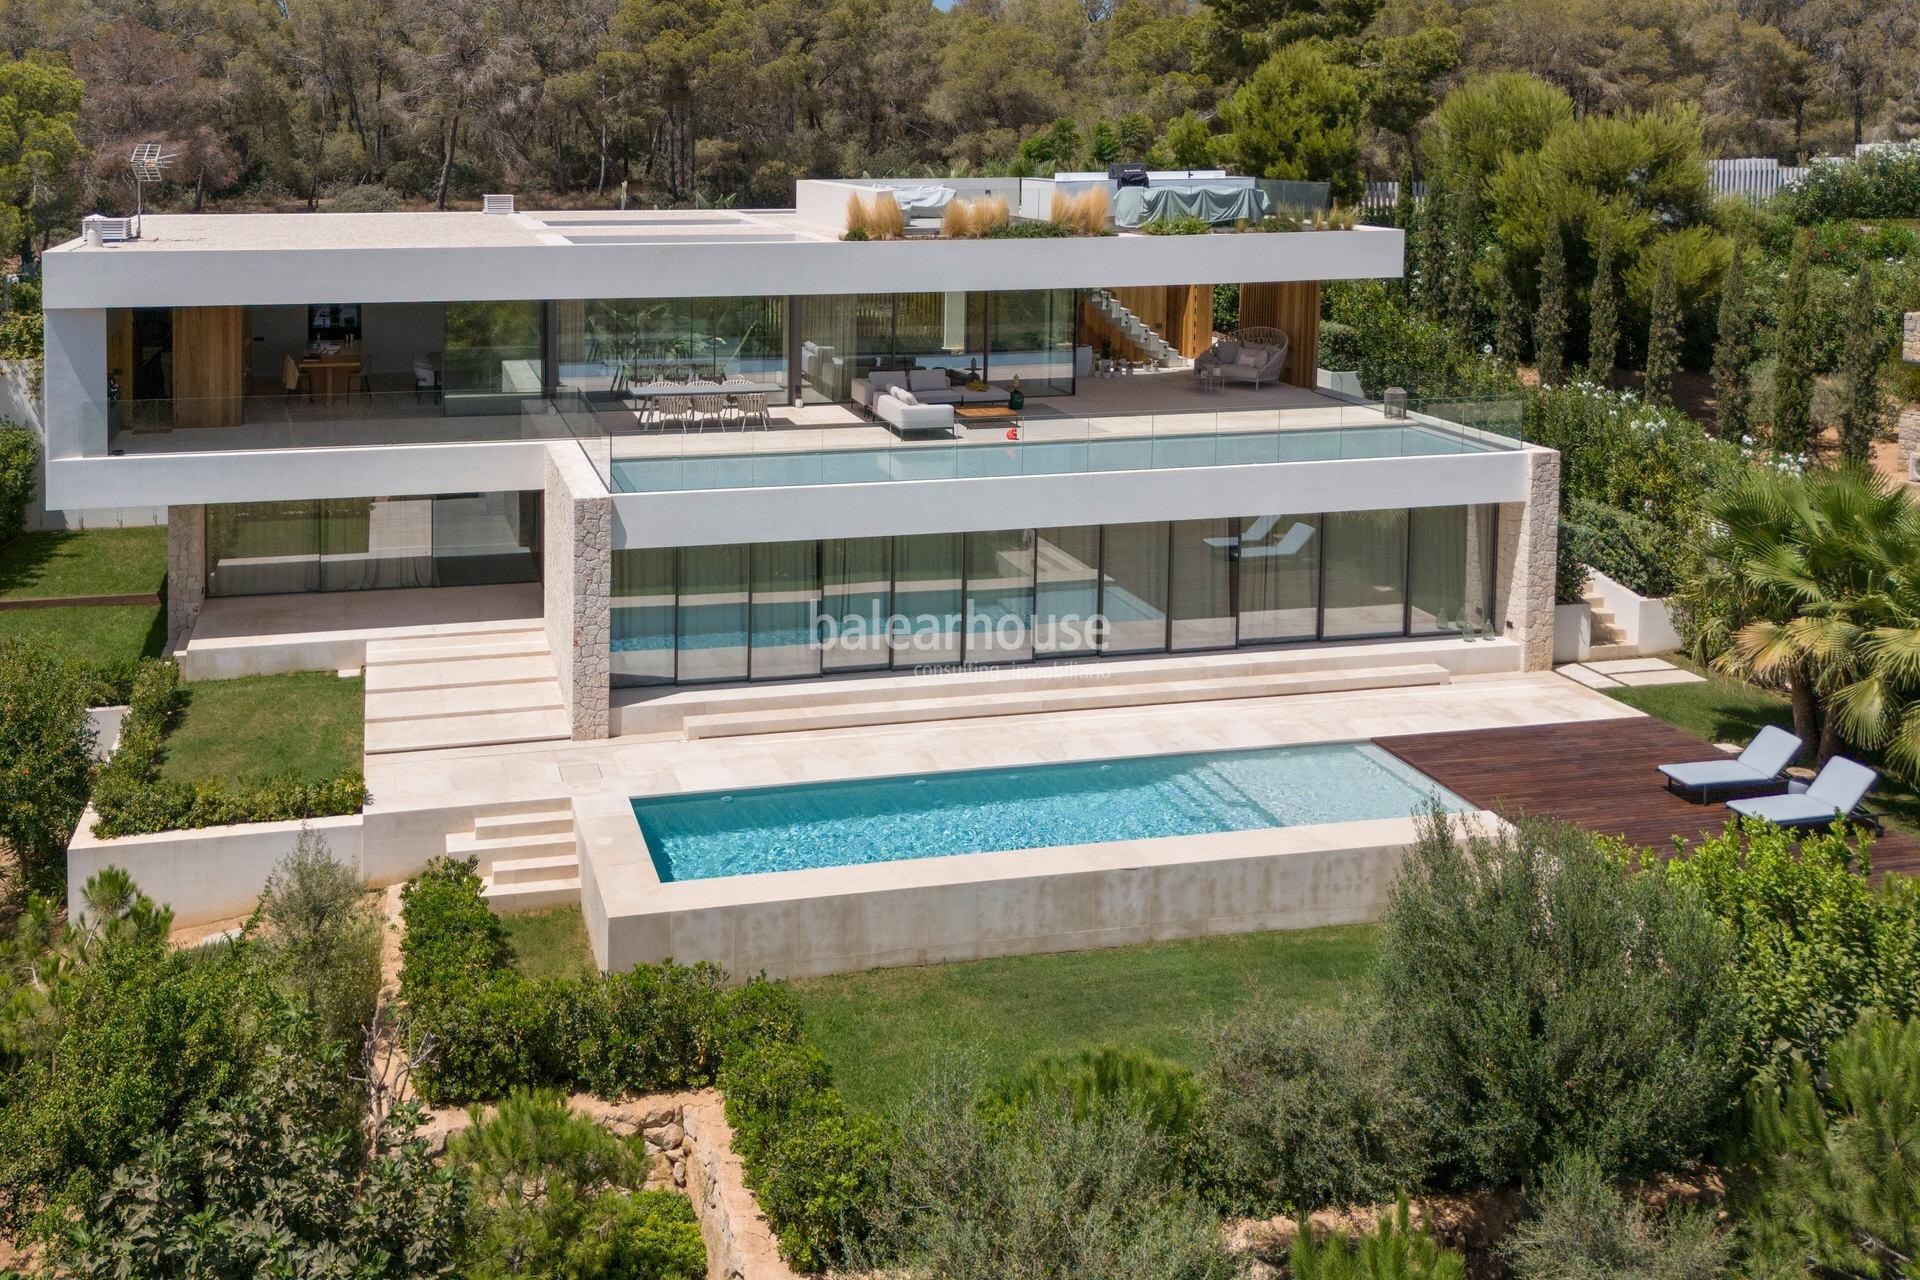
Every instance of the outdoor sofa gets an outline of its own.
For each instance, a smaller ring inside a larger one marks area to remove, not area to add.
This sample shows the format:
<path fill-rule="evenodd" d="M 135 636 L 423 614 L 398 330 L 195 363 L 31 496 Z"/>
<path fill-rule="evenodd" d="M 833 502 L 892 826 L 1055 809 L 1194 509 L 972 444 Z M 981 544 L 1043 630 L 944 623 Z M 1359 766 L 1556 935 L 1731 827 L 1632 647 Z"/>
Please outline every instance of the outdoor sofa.
<path fill-rule="evenodd" d="M 1212 374 L 1229 383 L 1246 383 L 1258 388 L 1263 382 L 1280 382 L 1286 367 L 1290 343 L 1289 335 L 1277 329 L 1256 326 L 1241 329 L 1216 340 L 1211 348 L 1196 358 L 1193 368 L 1195 375 Z"/>

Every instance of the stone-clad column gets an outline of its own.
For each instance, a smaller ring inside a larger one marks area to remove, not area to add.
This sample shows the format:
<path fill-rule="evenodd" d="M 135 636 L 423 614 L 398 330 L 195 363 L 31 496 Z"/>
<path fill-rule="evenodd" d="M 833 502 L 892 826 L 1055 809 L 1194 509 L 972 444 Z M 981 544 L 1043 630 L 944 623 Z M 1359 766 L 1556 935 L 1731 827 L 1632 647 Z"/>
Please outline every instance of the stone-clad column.
<path fill-rule="evenodd" d="M 1556 450 L 1527 446 L 1528 496 L 1526 503 L 1503 504 L 1499 509 L 1499 555 L 1497 579 L 1505 633 L 1523 645 L 1523 670 L 1551 670 L 1553 651 L 1560 457 Z"/>
<path fill-rule="evenodd" d="M 174 505 L 167 508 L 167 553 L 166 628 L 168 652 L 173 652 L 190 637 L 206 592 L 206 514 L 204 505 Z"/>
<path fill-rule="evenodd" d="M 611 496 L 599 476 L 573 441 L 548 444 L 543 519 L 544 608 L 546 629 L 575 740 L 601 739 L 609 736 L 610 600 L 613 515 Z"/>

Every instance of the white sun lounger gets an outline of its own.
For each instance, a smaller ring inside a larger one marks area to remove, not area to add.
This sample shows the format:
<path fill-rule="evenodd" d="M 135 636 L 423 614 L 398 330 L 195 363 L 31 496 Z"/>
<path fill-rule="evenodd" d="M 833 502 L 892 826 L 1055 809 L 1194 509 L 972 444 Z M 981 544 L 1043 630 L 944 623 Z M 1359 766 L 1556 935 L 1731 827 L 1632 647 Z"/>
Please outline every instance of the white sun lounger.
<path fill-rule="evenodd" d="M 1813 781 L 1802 790 L 1787 794 L 1732 800 L 1727 807 L 1744 816 L 1764 819 L 1784 828 L 1827 827 L 1838 817 L 1850 817 L 1878 776 L 1874 770 L 1838 755 L 1828 761 Z M 1878 823 L 1867 817 L 1862 820 L 1877 828 Z"/>
<path fill-rule="evenodd" d="M 1803 745 L 1798 737 L 1784 729 L 1772 725 L 1762 728 L 1738 757 L 1658 766 L 1672 790 L 1699 794 L 1704 799 L 1709 793 L 1747 789 L 1775 782 Z"/>

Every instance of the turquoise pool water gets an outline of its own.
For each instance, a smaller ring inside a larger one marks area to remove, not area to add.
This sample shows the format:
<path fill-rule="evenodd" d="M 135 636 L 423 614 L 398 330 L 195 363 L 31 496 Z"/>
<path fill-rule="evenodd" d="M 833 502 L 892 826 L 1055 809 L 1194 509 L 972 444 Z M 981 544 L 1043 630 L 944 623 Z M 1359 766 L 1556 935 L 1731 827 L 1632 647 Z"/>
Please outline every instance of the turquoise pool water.
<path fill-rule="evenodd" d="M 891 481 L 993 477 L 1495 452 L 1512 446 L 1505 442 L 1467 436 L 1423 425 L 1381 425 L 1161 436 L 1120 436 L 1087 440 L 968 441 L 910 447 L 625 458 L 610 461 L 610 488 L 622 493 L 874 483 Z"/>
<path fill-rule="evenodd" d="M 636 799 L 631 803 L 662 882 L 964 854 L 1410 816 L 1435 799 L 1449 812 L 1470 809 L 1463 800 L 1371 744 L 1341 743 L 1009 768 Z"/>

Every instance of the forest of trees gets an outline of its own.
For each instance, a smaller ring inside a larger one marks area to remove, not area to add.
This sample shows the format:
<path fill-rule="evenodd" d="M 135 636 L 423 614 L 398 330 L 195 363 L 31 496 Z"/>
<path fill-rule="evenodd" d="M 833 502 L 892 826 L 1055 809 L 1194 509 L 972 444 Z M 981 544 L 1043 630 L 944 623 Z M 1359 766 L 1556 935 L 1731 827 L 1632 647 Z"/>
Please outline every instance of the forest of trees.
<path fill-rule="evenodd" d="M 483 190 L 510 190 L 554 204 L 632 204 L 785 203 L 797 176 L 1032 171 L 1132 157 L 1185 165 L 1219 160 L 1270 176 L 1332 179 L 1338 193 L 1401 170 L 1440 95 L 1475 72 L 1528 70 L 1563 90 L 1582 116 L 1687 106 L 1698 110 L 1708 147 L 1724 154 L 1795 156 L 1920 130 L 1916 0 L 969 0 L 944 11 L 915 0 L 0 0 L 0 199 L 19 214 L 0 220 L 0 233 L 29 254 L 89 210 L 131 205 L 126 157 L 132 142 L 159 141 L 178 154 L 158 200 L 171 207 L 362 208 L 470 203 Z"/>

